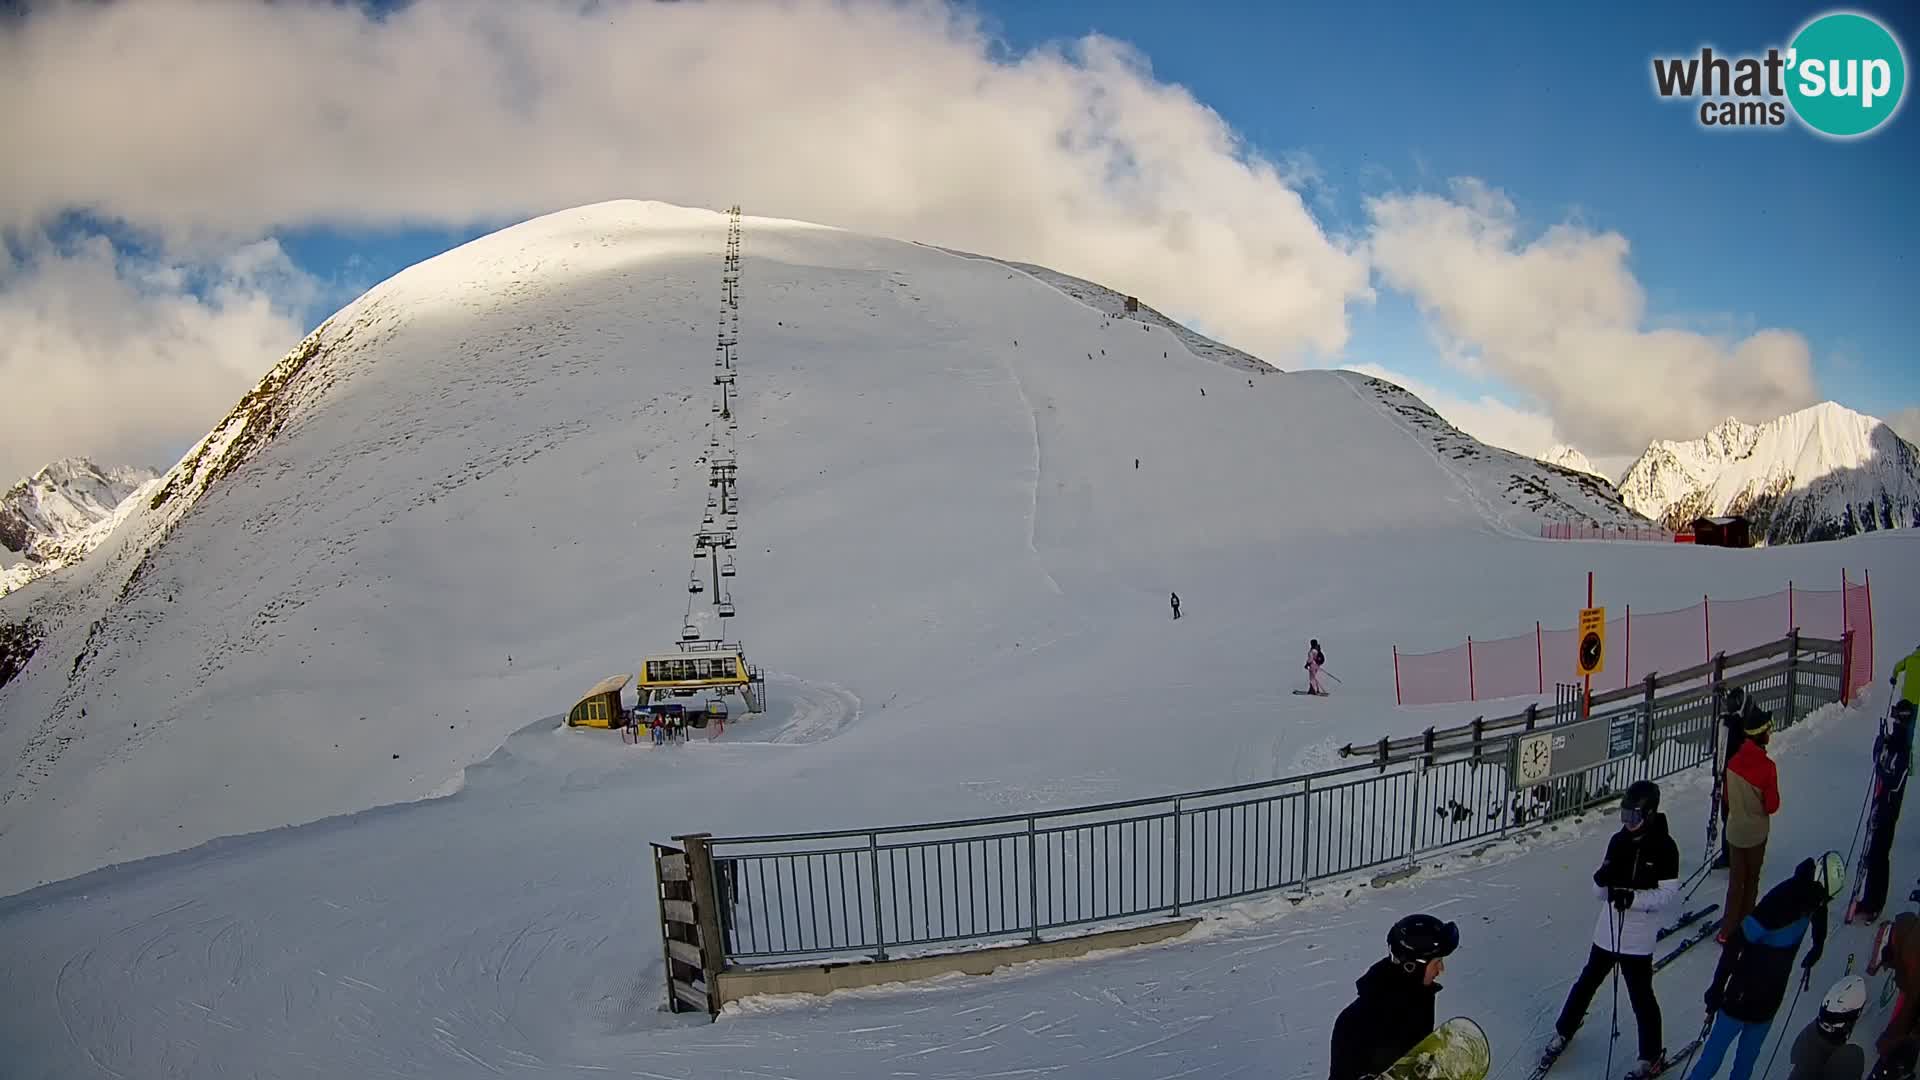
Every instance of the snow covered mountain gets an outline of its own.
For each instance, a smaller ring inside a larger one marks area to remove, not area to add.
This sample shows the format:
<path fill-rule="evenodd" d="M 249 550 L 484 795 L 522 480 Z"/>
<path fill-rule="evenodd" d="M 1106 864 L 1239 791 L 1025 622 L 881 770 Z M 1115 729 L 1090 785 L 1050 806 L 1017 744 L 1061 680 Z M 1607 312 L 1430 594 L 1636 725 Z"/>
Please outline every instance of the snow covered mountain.
<path fill-rule="evenodd" d="M 1673 529 L 1684 528 L 1699 516 L 1735 514 L 1749 518 L 1756 541 L 1774 544 L 1826 540 L 1867 531 L 1920 526 L 1920 452 L 1881 421 L 1828 401 L 1755 426 L 1730 417 L 1698 441 L 1655 441 L 1622 479 L 1621 494 L 1629 506 Z"/>
<path fill-rule="evenodd" d="M 1607 479 L 1580 450 L 1565 444 L 1557 444 L 1541 455 L 1540 460 L 1546 463 L 1591 476 Z"/>
<path fill-rule="evenodd" d="M 80 564 L 0 601 L 0 650 L 17 627 L 32 652 L 0 697 L 0 967 L 13 994 L 0 1014 L 0 1056 L 18 1076 L 338 1075 L 691 1076 L 1112 1076 L 1325 1074 L 1326 1033 L 1395 918 L 1414 910 L 1469 913 L 1450 971 L 1449 1012 L 1482 1018 L 1504 1061 L 1521 1060 L 1586 951 L 1594 913 L 1584 882 L 1614 826 L 1604 817 L 1422 864 L 1395 883 L 1315 880 L 1311 900 L 1275 894 L 1204 912 L 1200 929 L 1165 946 L 821 999 L 747 1002 L 721 1026 L 667 1012 L 648 840 L 1010 814 L 1241 783 L 1332 764 L 1340 744 L 1473 719 L 1488 702 L 1396 711 L 1392 644 L 1422 648 L 1569 621 L 1587 596 L 1649 612 L 1701 593 L 1737 598 L 1871 567 L 1884 642 L 1920 635 L 1920 530 L 1712 559 L 1682 545 L 1541 543 L 1526 526 L 1536 499 L 1608 505 L 1574 474 L 1480 448 L 1398 388 L 1339 371 L 1280 372 L 1057 274 L 794 222 L 746 217 L 737 334 L 720 305 L 724 215 L 630 201 L 587 207 L 513 226 L 400 273 L 331 318 L 295 349 Z M 715 437 L 736 447 L 741 508 L 730 634 L 768 671 L 768 712 L 730 722 L 721 737 L 660 750 L 558 723 L 579 695 L 714 612 L 688 585 Z M 1873 701 L 1776 739 L 1783 785 L 1809 801 L 1774 827 L 1783 851 L 1841 847 Z M 1663 780 L 1675 836 L 1701 835 L 1708 775 Z M 731 425 L 716 414 L 715 322 L 740 340 Z M 1331 698 L 1291 694 L 1310 635 L 1339 679 Z M 1713 959 L 1696 951 L 1663 983 L 1673 1015 L 1692 1005 Z M 1600 1076 L 1606 1039 L 1574 1043 L 1562 1070 Z M 1814 979 L 1829 985 L 1848 951 L 1833 947 Z M 1895 841 L 1899 866 L 1920 850 L 1911 828 Z M 1382 811 L 1421 811 L 1434 787 Z"/>
<path fill-rule="evenodd" d="M 159 477 L 157 470 L 141 467 L 103 468 L 81 458 L 71 458 L 54 462 L 0 496 L 0 595 L 5 595 L 30 581 L 72 563 L 94 549 L 131 510 L 129 500 Z"/>
<path fill-rule="evenodd" d="M 956 780 L 895 793 L 919 810 L 971 812 L 1022 787 L 1063 797 L 1219 781 L 1222 768 L 1269 776 L 1296 751 L 1254 694 L 1214 708 L 1219 747 L 1140 763 L 1121 744 L 1153 736 L 1194 686 L 1268 686 L 1271 666 L 1274 608 L 1355 663 L 1340 673 L 1359 691 L 1361 655 L 1388 657 L 1396 628 L 1356 613 L 1375 604 L 1343 592 L 1330 568 L 1366 566 L 1365 590 L 1434 625 L 1497 616 L 1511 595 L 1440 588 L 1395 537 L 1419 535 L 1423 547 L 1536 537 L 1541 520 L 1634 520 L 1600 481 L 1476 443 L 1400 387 L 1345 371 L 1283 372 L 1191 332 L 1112 290 L 1035 268 L 796 222 L 747 218 L 737 414 L 743 532 L 728 633 L 769 669 L 773 718 L 728 735 L 770 741 L 824 737 L 888 704 L 883 729 L 837 753 L 877 755 L 864 775 L 885 775 L 899 739 Z M 202 841 L 445 792 L 526 723 L 564 711 L 586 687 L 673 643 L 688 620 L 718 633 L 713 607 L 690 603 L 691 540 L 709 491 L 701 457 L 722 423 L 711 409 L 725 215 L 655 203 L 615 202 L 549 215 L 482 238 L 396 274 L 327 320 L 274 367 L 134 508 L 106 545 L 42 586 L 0 599 L 0 622 L 25 666 L 1 690 L 0 891 Z M 1032 715 L 1099 718 L 1099 745 L 1006 760 Z M 841 820 L 881 797 L 876 784 L 833 785 L 787 820 Z M 1501 557 L 1500 572 L 1555 556 L 1528 542 Z M 984 719 L 977 706 L 986 684 L 1022 708 Z M 1170 591 L 1184 599 L 1183 638 L 1162 633 Z M 1182 675 L 1142 685 L 1135 672 L 1173 664 Z"/>

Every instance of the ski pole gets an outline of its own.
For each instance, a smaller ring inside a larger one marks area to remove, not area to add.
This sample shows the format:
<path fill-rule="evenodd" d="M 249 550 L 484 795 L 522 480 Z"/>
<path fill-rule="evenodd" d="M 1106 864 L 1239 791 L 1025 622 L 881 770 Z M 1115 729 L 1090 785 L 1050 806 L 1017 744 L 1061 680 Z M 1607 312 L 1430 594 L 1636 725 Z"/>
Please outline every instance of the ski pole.
<path fill-rule="evenodd" d="M 1616 907 L 1613 913 L 1614 917 L 1611 921 L 1614 951 L 1612 969 L 1612 1006 L 1611 1029 L 1605 1075 L 1611 1077 L 1614 1046 L 1620 1035 L 1618 1024 L 1618 1002 L 1620 967 L 1619 943 L 1625 913 Z M 1612 906 L 1611 896 L 1608 905 Z"/>
<path fill-rule="evenodd" d="M 1774 1062 L 1785 1039 L 1786 1033 L 1791 1028 L 1791 1019 L 1801 995 L 1809 986 L 1811 975 L 1811 967 L 1802 966 L 1802 975 L 1785 1018 L 1786 1022 L 1781 1026 L 1779 1036 L 1775 1039 L 1773 1053 L 1769 1057 L 1766 1068 L 1760 1074 L 1763 1078 L 1769 1075 Z"/>

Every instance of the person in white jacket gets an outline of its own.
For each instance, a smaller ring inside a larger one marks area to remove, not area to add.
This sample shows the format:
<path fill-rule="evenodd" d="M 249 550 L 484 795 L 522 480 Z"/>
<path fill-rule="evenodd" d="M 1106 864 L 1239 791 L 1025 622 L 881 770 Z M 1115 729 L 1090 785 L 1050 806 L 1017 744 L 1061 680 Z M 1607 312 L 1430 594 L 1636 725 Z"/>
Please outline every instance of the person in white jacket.
<path fill-rule="evenodd" d="M 1581 1024 L 1595 995 L 1616 965 L 1627 987 L 1638 1028 L 1639 1064 L 1626 1075 L 1629 1080 L 1654 1074 L 1663 1064 L 1664 1050 L 1660 1012 L 1652 981 L 1652 954 L 1663 911 L 1672 905 L 1680 892 L 1679 851 L 1659 810 L 1659 787 L 1650 780 L 1631 784 L 1621 805 L 1622 827 L 1609 841 L 1605 858 L 1593 876 L 1595 894 L 1600 903 L 1588 959 L 1567 998 L 1545 1052 L 1549 1060 L 1558 1055 Z"/>

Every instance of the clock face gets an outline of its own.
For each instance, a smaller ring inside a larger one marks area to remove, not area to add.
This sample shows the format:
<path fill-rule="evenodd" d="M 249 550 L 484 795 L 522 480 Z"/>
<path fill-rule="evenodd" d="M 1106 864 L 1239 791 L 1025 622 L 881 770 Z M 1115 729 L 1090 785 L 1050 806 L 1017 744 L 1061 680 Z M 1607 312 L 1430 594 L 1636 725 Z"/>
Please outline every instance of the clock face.
<path fill-rule="evenodd" d="M 1580 643 L 1579 652 L 1580 667 L 1582 671 L 1592 671 L 1597 669 L 1601 656 L 1601 641 L 1598 634 L 1589 632 Z"/>
<path fill-rule="evenodd" d="M 1551 735 L 1545 733 L 1523 739 L 1518 748 L 1517 781 L 1524 785 L 1536 783 L 1548 776 L 1551 766 Z"/>

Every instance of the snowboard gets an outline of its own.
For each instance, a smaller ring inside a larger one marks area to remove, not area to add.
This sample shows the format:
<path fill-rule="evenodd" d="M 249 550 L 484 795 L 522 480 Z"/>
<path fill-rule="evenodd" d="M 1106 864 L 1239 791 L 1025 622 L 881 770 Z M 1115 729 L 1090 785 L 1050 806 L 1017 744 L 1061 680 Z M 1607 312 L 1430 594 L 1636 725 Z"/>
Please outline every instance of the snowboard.
<path fill-rule="evenodd" d="M 1483 1030 L 1473 1021 L 1464 1017 L 1454 1017 L 1443 1023 L 1387 1070 L 1375 1075 L 1374 1080 L 1486 1080 L 1491 1070 L 1491 1048 Z"/>

